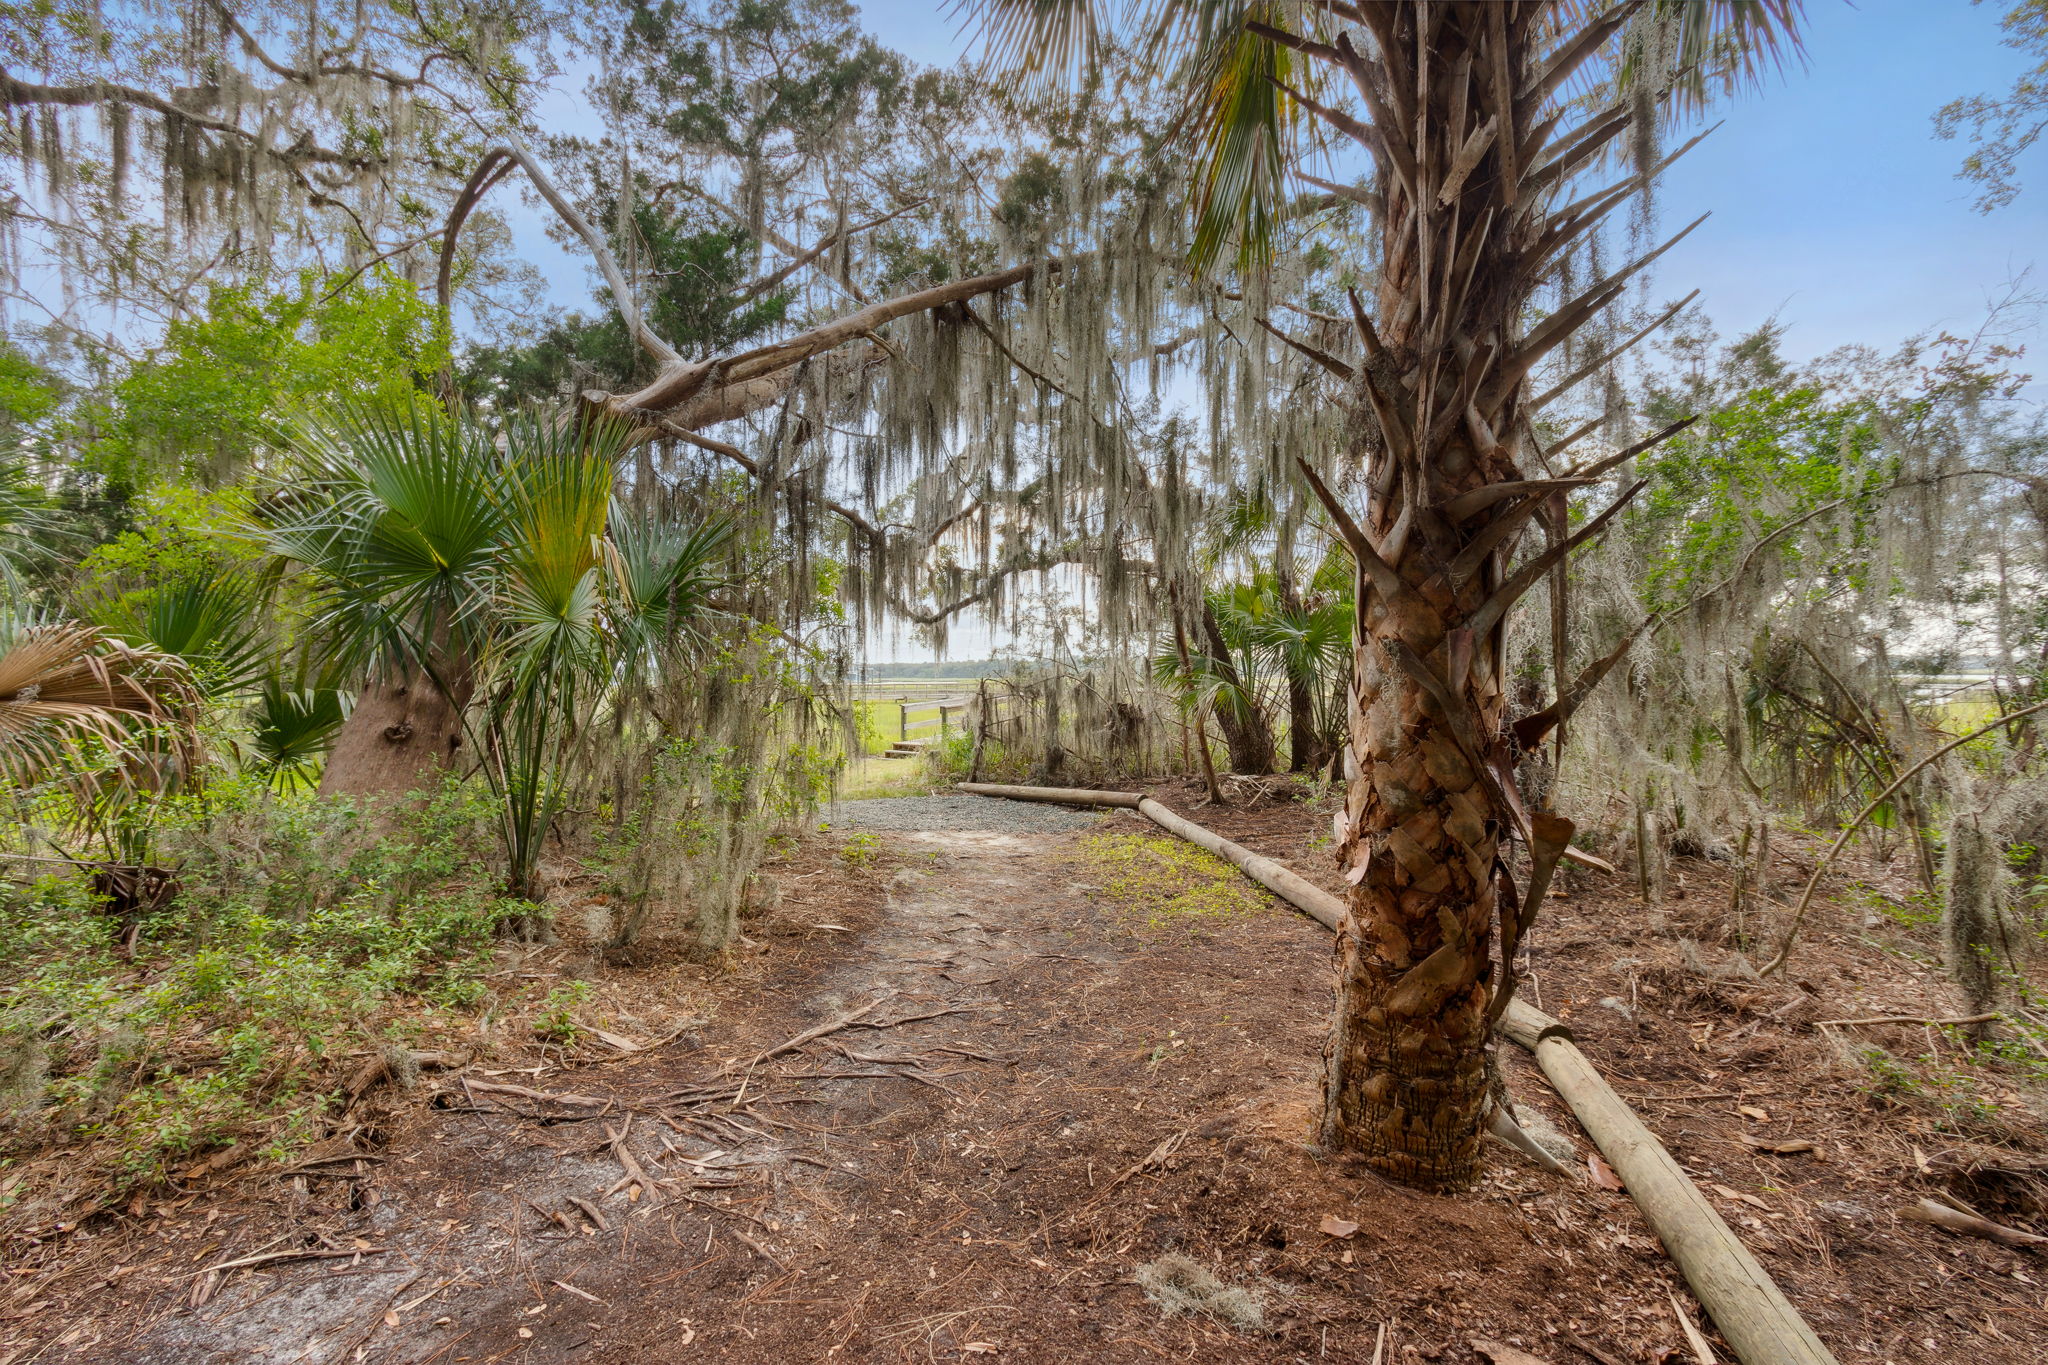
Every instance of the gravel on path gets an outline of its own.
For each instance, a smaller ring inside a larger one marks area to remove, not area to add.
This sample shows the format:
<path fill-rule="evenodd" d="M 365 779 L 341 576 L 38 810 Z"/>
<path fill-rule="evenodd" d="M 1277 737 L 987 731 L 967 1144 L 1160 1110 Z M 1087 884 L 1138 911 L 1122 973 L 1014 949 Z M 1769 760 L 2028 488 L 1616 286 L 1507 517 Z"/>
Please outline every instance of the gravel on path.
<path fill-rule="evenodd" d="M 830 807 L 824 816 L 833 826 L 878 830 L 952 830 L 1015 833 L 1060 832 L 1091 827 L 1100 820 L 1105 812 L 1069 808 L 1050 804 L 968 795 L 936 795 L 911 797 L 863 799 L 840 802 Z"/>

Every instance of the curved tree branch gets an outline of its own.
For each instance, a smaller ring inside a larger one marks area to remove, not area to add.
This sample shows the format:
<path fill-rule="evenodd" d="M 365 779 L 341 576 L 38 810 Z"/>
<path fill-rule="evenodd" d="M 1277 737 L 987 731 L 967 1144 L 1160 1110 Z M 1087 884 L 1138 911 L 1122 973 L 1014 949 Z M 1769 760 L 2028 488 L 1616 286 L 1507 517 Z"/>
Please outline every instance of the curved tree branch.
<path fill-rule="evenodd" d="M 458 236 L 468 217 L 485 193 L 507 175 L 516 163 L 509 150 L 494 146 L 485 152 L 451 208 L 444 227 L 437 272 L 436 297 L 438 310 L 445 319 L 452 308 L 452 269 Z"/>
<path fill-rule="evenodd" d="M 664 367 L 687 367 L 681 355 L 645 323 L 627 278 L 603 236 L 563 194 L 516 134 L 503 150 L 520 166 L 533 186 L 567 227 L 576 234 L 590 253 L 613 296 L 614 304 L 636 344 Z"/>
<path fill-rule="evenodd" d="M 1849 841 L 1871 815 L 1921 771 L 1959 747 L 2005 725 L 2048 708 L 2047 700 L 2000 717 L 1951 741 L 1906 769 L 1888 786 L 1869 802 L 1843 829 L 1827 853 L 1817 863 L 1794 910 L 1792 921 L 1775 956 L 1758 971 L 1761 976 L 1770 976 L 1784 967 L 1795 943 L 1819 881 Z"/>

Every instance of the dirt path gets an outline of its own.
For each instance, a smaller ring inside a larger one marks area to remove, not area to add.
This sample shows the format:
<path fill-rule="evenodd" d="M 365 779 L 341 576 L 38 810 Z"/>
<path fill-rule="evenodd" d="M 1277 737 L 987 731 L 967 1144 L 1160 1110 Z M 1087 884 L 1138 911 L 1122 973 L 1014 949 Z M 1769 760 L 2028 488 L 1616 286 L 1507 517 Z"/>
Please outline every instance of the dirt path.
<path fill-rule="evenodd" d="M 1008 814 L 1004 830 L 890 830 L 886 898 L 864 922 L 803 924 L 817 942 L 733 983 L 702 1034 L 615 1064 L 511 1074 L 476 1071 L 391 1137 L 382 1161 L 332 1169 L 355 1192 L 332 1218 L 294 1224 L 278 1249 L 379 1250 L 232 1272 L 201 1306 L 162 1314 L 162 1297 L 98 1314 L 47 1357 L 135 1361 L 463 1362 L 1371 1360 L 1384 1330 L 1387 1362 L 1474 1361 L 1473 1337 L 1515 1342 L 1552 1365 L 1593 1360 L 1568 1342 L 1574 1333 L 1621 1361 L 1654 1360 L 1680 1340 L 1667 1295 L 1677 1278 L 1623 1194 L 1553 1178 L 1504 1156 L 1475 1196 L 1439 1200 L 1396 1189 L 1316 1154 L 1306 1141 L 1327 1004 L 1328 938 L 1318 926 L 1262 900 L 1246 911 L 1153 925 L 1106 896 L 1080 830 L 1037 831 Z M 1774 1268 L 1846 1361 L 1938 1359 L 1958 1337 L 1897 1321 L 1898 1301 L 1859 1303 L 1848 1271 L 1790 1239 L 1771 1252 Z M 190 1230 L 191 1266 L 264 1250 L 247 1225 L 214 1237 Z M 1169 1316 L 1141 1281 L 1165 1271 L 1180 1294 L 1214 1310 Z M 761 1053 L 852 1016 L 851 1021 L 769 1058 Z M 1118 815 L 1098 828 L 1135 834 L 1148 827 Z M 1518 1077 L 1517 1092 L 1555 1109 L 1554 1098 Z M 121 1319 L 155 1324 L 125 1342 Z"/>
<path fill-rule="evenodd" d="M 924 1359 L 993 1355 L 1016 1359 L 1187 1357 L 1290 1360 L 1329 1326 L 1285 1328 L 1311 1308 L 1261 1278 L 1297 1259 L 1313 1225 L 1239 1200 L 1250 1164 L 1293 1142 L 1323 1020 L 1316 971 L 1328 948 L 1316 927 L 1273 907 L 1220 924 L 1157 931 L 1128 923 L 1079 882 L 1073 835 L 945 830 L 886 834 L 899 862 L 885 914 L 795 979 L 778 980 L 694 1052 L 568 1074 L 492 1080 L 614 1101 L 613 1113 L 494 1092 L 441 1115 L 364 1184 L 364 1239 L 389 1250 L 337 1271 L 330 1263 L 234 1277 L 205 1309 L 171 1318 L 129 1357 L 161 1360 L 375 1360 Z M 1212 1239 L 1154 1197 L 1163 1178 L 1201 1171 L 1182 1199 L 1241 1246 L 1208 1262 L 1229 1281 L 1262 1291 L 1279 1337 L 1246 1335 L 1202 1317 L 1165 1321 L 1131 1280 L 1136 1264 Z M 752 1054 L 862 1008 L 858 1022 L 783 1056 L 749 1067 Z M 607 1140 L 633 1114 L 623 1141 L 654 1186 L 634 1201 Z M 742 1103 L 687 1103 L 690 1086 L 733 1095 Z M 607 1224 L 598 1232 L 571 1197 L 590 1202 Z"/>

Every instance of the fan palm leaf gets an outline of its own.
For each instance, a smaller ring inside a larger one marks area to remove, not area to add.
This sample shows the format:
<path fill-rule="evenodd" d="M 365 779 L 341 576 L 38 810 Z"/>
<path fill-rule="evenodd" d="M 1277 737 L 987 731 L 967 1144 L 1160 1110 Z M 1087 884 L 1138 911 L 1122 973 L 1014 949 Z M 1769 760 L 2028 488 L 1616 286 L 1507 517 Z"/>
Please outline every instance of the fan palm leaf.
<path fill-rule="evenodd" d="M 645 666 L 658 666 L 660 653 L 700 645 L 702 624 L 720 615 L 712 600 L 729 579 L 723 568 L 737 528 L 731 517 L 718 517 L 693 525 L 665 519 L 625 519 L 614 525 L 608 542 L 609 570 L 616 601 L 614 612 L 616 627 L 635 661 Z"/>
<path fill-rule="evenodd" d="M 200 687 L 212 696 L 233 695 L 251 691 L 259 685 L 268 670 L 258 613 L 259 593 L 250 577 L 231 573 L 220 577 L 176 582 L 144 594 L 135 594 L 116 600 L 94 614 L 98 625 L 127 643 L 183 659 Z"/>
<path fill-rule="evenodd" d="M 507 427 L 504 469 L 498 484 L 504 541 L 500 554 L 501 612 L 505 626 L 496 643 L 498 661 L 523 679 L 563 668 L 594 666 L 602 652 L 604 546 L 618 464 L 629 432 L 618 422 L 579 426 L 521 416 Z"/>
<path fill-rule="evenodd" d="M 62 518 L 55 516 L 50 495 L 19 456 L 0 459 L 0 590 L 11 600 L 23 596 L 26 575 L 50 566 L 63 543 L 74 538 Z"/>
<path fill-rule="evenodd" d="M 1198 272 L 1213 269 L 1233 241 L 1238 244 L 1237 264 L 1245 270 L 1270 262 L 1279 230 L 1297 113 L 1287 92 L 1299 79 L 1289 50 L 1245 28 L 1247 22 L 1279 23 L 1287 6 L 1265 3 L 1233 6 L 1203 5 L 1210 29 L 1197 40 L 1190 60 L 1194 103 L 1185 136 L 1195 150 L 1194 234 L 1189 261 Z"/>
<path fill-rule="evenodd" d="M 451 415 L 418 405 L 396 411 L 345 408 L 304 427 L 292 481 L 272 502 L 264 537 L 275 556 L 310 569 L 322 607 L 310 633 L 332 643 L 331 657 L 353 672 L 380 658 L 422 671 L 449 697 L 475 698 L 461 722 L 499 809 L 512 893 L 528 894 L 542 839 L 563 796 L 563 768 L 578 737 L 635 670 L 663 666 L 688 647 L 718 585 L 732 525 L 719 519 L 695 527 L 634 516 L 614 499 L 619 471 L 634 438 L 630 425 L 534 410 L 492 426 L 463 411 Z M 303 727 L 306 750 L 327 741 L 314 722 L 332 711 L 279 693 L 264 700 L 278 715 L 272 761 L 281 766 L 297 751 L 284 741 Z"/>
<path fill-rule="evenodd" d="M 199 695 L 185 662 L 160 650 L 130 645 L 82 622 L 0 617 L 0 779 L 19 793 L 54 787 L 81 805 L 163 789 L 191 770 L 199 749 L 196 723 Z"/>
<path fill-rule="evenodd" d="M 294 436 L 295 463 L 271 508 L 262 536 L 274 554 L 313 569 L 319 588 L 315 628 L 358 665 L 381 653 L 411 665 L 426 661 L 436 642 L 453 643 L 475 630 L 489 595 L 505 536 L 502 462 L 482 429 L 416 402 L 404 408 L 344 405 L 300 425 Z"/>
<path fill-rule="evenodd" d="M 251 707 L 254 734 L 252 746 L 260 769 L 289 791 L 313 786 L 322 756 L 330 749 L 347 716 L 342 691 L 330 686 L 292 686 L 281 677 L 272 677 L 266 681 Z"/>

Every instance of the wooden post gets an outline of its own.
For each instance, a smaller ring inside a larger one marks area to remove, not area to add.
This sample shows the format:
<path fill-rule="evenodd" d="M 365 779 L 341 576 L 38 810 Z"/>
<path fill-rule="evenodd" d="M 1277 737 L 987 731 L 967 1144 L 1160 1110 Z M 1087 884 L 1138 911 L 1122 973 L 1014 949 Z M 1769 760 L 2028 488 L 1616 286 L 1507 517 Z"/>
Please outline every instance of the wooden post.
<path fill-rule="evenodd" d="M 988 708 L 989 703 L 987 681 L 985 677 L 978 681 L 978 697 L 975 740 L 970 761 L 970 780 L 978 783 L 981 778 L 981 769 L 989 723 Z"/>
<path fill-rule="evenodd" d="M 908 730 L 908 713 L 910 708 L 907 699 L 899 699 L 899 741 L 907 741 L 909 737 Z"/>
<path fill-rule="evenodd" d="M 1646 813 L 1642 800 L 1635 801 L 1635 822 L 1638 863 L 1639 898 L 1646 905 L 1651 901 L 1651 875 Z"/>

